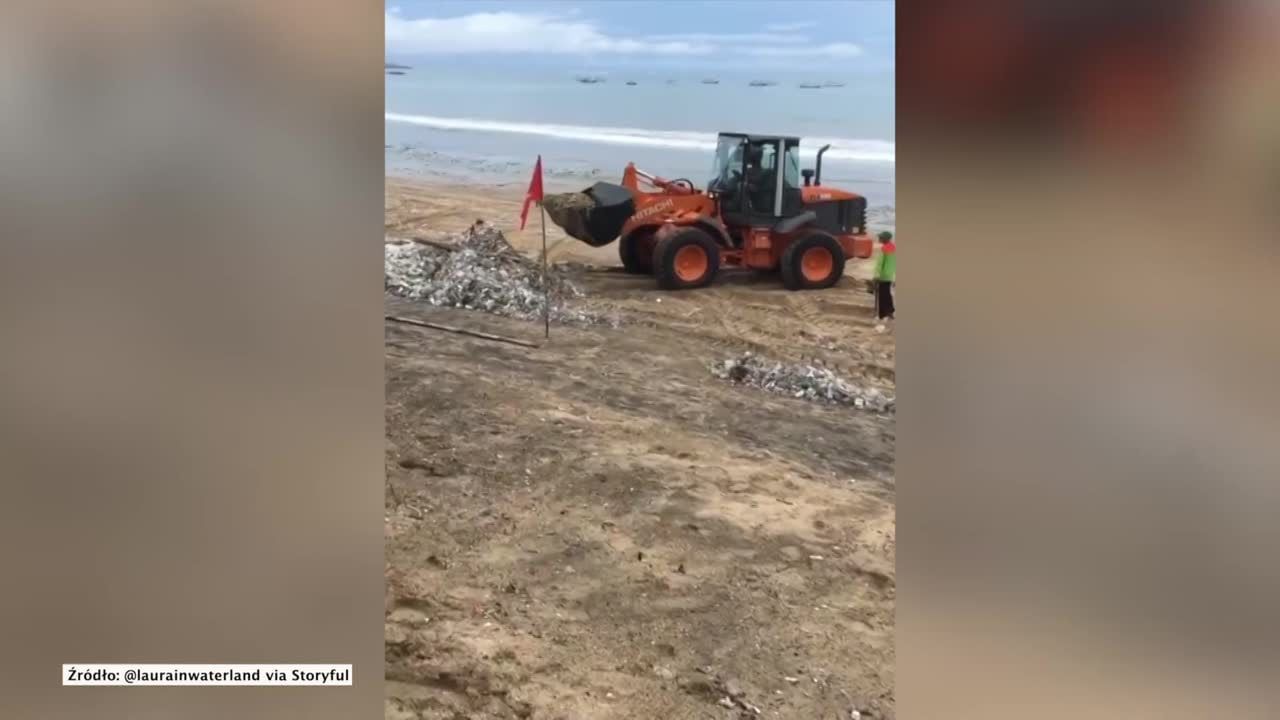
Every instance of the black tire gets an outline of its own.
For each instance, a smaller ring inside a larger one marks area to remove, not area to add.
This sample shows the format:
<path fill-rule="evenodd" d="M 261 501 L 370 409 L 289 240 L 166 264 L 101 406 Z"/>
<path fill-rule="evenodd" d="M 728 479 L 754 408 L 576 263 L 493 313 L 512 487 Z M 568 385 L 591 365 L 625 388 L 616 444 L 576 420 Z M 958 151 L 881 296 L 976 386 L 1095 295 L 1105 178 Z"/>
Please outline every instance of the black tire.
<path fill-rule="evenodd" d="M 720 248 L 708 233 L 696 227 L 686 227 L 657 242 L 652 263 L 659 287 L 670 290 L 681 290 L 708 286 L 714 279 L 720 267 Z M 691 278 L 677 270 L 677 256 L 681 250 L 694 246 L 700 248 L 705 253 L 706 261 L 705 270 L 697 278 Z"/>
<path fill-rule="evenodd" d="M 846 261 L 843 247 L 832 236 L 822 233 L 811 233 L 790 244 L 783 254 L 780 265 L 781 274 L 784 287 L 789 290 L 816 289 L 824 289 L 835 285 L 842 277 Z M 831 270 L 822 278 L 807 277 L 802 264 L 805 254 L 811 249 L 824 249 L 831 255 Z"/>
<path fill-rule="evenodd" d="M 653 274 L 653 258 L 651 252 L 645 252 L 646 240 L 651 240 L 654 230 L 650 229 L 642 229 L 631 233 L 619 240 L 619 257 L 625 272 L 629 274 L 644 275 Z M 653 247 L 650 242 L 649 247 Z"/>

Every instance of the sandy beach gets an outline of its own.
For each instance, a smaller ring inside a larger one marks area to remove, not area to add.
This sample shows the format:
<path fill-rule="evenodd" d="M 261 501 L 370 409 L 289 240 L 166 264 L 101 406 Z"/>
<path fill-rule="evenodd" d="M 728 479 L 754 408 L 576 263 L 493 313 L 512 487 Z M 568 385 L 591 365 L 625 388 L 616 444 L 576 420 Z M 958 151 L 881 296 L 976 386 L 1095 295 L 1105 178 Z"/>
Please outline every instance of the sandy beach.
<path fill-rule="evenodd" d="M 772 274 L 724 273 L 709 289 L 661 292 L 650 277 L 620 273 L 615 245 L 592 249 L 548 226 L 552 259 L 591 265 L 569 267 L 583 294 L 577 306 L 613 320 L 610 324 L 552 324 L 550 342 L 543 342 L 541 323 L 387 297 L 388 314 L 527 340 L 531 348 L 395 323 L 386 326 L 386 717 L 399 720 L 473 718 L 894 718 L 895 503 L 893 414 L 808 400 L 730 382 L 712 373 L 713 366 L 744 355 L 829 369 L 861 388 L 895 394 L 894 333 L 875 333 L 871 296 L 862 287 L 872 261 L 851 261 L 846 279 L 827 291 L 787 292 Z M 482 219 L 499 227 L 516 248 L 535 257 L 541 242 L 537 219 L 517 231 L 524 187 L 429 183 L 386 180 L 387 237 L 442 237 Z M 582 189 L 548 184 L 547 192 Z"/>

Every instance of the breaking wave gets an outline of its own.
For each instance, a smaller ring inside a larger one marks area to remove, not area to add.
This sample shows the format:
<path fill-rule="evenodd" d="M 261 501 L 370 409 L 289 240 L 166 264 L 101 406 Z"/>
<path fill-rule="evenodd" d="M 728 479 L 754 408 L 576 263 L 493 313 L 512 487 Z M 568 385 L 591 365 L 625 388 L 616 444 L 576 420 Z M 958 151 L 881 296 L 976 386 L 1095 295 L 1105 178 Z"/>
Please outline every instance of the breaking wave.
<path fill-rule="evenodd" d="M 526 123 L 416 115 L 386 112 L 385 121 L 447 130 L 533 135 L 594 143 L 702 151 L 715 150 L 716 134 L 687 131 L 666 131 L 631 128 Z M 802 154 L 811 158 L 822 145 L 830 144 L 831 148 L 824 156 L 824 160 L 835 160 L 894 163 L 895 157 L 895 143 L 889 141 L 839 138 L 805 138 Z"/>

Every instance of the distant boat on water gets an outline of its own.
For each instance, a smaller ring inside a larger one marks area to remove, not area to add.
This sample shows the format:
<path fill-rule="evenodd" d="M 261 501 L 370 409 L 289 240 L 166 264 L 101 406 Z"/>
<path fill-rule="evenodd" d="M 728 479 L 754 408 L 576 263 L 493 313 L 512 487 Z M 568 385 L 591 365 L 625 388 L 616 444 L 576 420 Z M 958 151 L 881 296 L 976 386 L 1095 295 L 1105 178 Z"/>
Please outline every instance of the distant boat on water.
<path fill-rule="evenodd" d="M 596 84 L 605 82 L 604 78 L 597 76 L 579 76 L 575 78 L 579 83 L 586 84 Z"/>
<path fill-rule="evenodd" d="M 386 73 L 388 75 L 394 75 L 401 76 L 407 74 L 402 70 L 387 70 Z"/>
<path fill-rule="evenodd" d="M 719 84 L 720 81 L 717 79 L 704 79 L 701 84 L 715 85 Z"/>
<path fill-rule="evenodd" d="M 634 86 L 638 84 L 636 81 L 628 81 L 627 80 L 626 85 L 630 86 Z"/>
<path fill-rule="evenodd" d="M 754 80 L 749 82 L 749 86 L 756 87 L 767 87 L 776 85 L 777 83 L 773 81 Z"/>
<path fill-rule="evenodd" d="M 797 86 L 800 88 L 807 89 L 819 89 L 823 86 L 821 84 L 813 83 L 801 83 Z"/>

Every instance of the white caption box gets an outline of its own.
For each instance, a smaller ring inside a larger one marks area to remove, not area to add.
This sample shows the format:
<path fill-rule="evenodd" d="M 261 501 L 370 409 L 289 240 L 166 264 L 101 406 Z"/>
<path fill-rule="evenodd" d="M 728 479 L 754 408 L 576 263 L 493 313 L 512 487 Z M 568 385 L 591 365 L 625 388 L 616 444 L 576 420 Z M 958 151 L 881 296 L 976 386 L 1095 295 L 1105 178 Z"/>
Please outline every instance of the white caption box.
<path fill-rule="evenodd" d="M 71 663 L 62 665 L 62 685 L 67 686 L 87 685 L 106 686 L 352 686 L 352 664 L 115 664 Z"/>

